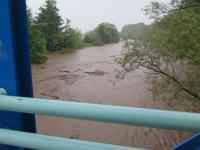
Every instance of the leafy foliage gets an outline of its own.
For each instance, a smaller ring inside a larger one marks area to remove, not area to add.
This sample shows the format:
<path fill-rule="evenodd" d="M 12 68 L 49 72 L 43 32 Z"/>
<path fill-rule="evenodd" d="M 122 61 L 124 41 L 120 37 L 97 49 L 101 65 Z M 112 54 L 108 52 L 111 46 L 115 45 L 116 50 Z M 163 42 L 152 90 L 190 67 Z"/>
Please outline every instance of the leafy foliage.
<path fill-rule="evenodd" d="M 95 42 L 95 32 L 94 31 L 90 31 L 86 33 L 83 41 L 86 43 L 89 43 L 94 44 Z"/>
<path fill-rule="evenodd" d="M 31 10 L 29 8 L 28 12 L 28 16 L 29 38 L 30 47 L 31 53 L 31 57 L 32 63 L 45 63 L 47 59 L 47 58 L 46 41 L 41 31 L 41 27 L 38 25 L 36 23 L 32 16 Z"/>
<path fill-rule="evenodd" d="M 81 32 L 77 29 L 70 28 L 66 30 L 64 34 L 64 43 L 65 47 L 74 50 L 72 49 L 77 49 L 82 47 L 83 45 L 82 41 L 82 37 Z"/>
<path fill-rule="evenodd" d="M 64 50 L 71 51 L 78 49 L 87 45 L 93 44 L 96 45 L 101 45 L 118 42 L 120 37 L 115 25 L 107 23 L 103 23 L 98 26 L 95 30 L 87 33 L 84 40 L 80 30 L 71 27 L 71 21 L 67 18 L 65 23 L 62 18 L 59 14 L 59 10 L 56 5 L 56 0 L 46 0 L 45 4 L 39 8 L 39 12 L 35 18 L 33 18 L 30 9 L 28 15 L 29 25 L 30 43 L 31 53 L 32 63 L 44 63 L 47 59 L 47 51 L 60 51 Z"/>
<path fill-rule="evenodd" d="M 57 7 L 56 6 L 56 1 L 54 0 L 46 0 L 46 4 L 39 8 L 39 12 L 40 11 L 37 17 L 37 22 L 42 28 L 43 33 L 45 36 L 46 41 L 47 39 L 47 48 L 50 52 L 51 51 L 59 50 L 60 47 L 57 45 L 60 45 L 60 39 L 61 35 L 60 33 L 62 30 L 63 21 L 60 15 L 59 16 L 59 11 Z"/>
<path fill-rule="evenodd" d="M 172 0 L 169 5 L 165 4 L 161 4 L 153 1 L 149 7 L 148 12 L 155 20 L 153 24 L 148 28 L 148 33 L 143 39 L 137 40 L 133 42 L 126 43 L 123 51 L 121 55 L 117 60 L 122 66 L 126 72 L 134 71 L 136 69 L 140 67 L 144 67 L 150 70 L 154 77 L 156 76 L 161 80 L 157 80 L 158 83 L 156 84 L 157 88 L 163 87 L 165 88 L 164 92 L 167 92 L 166 88 L 170 89 L 169 93 L 175 93 L 172 95 L 177 95 L 182 96 L 186 94 L 196 99 L 200 100 L 200 80 L 199 82 L 200 74 L 200 46 L 199 42 L 200 38 L 199 34 L 200 32 L 200 13 L 198 13 L 200 6 L 198 2 L 194 0 Z"/>
<path fill-rule="evenodd" d="M 83 47 L 82 36 L 81 32 L 77 29 L 73 29 L 70 24 L 71 23 L 69 19 L 68 20 L 67 18 L 65 23 L 59 14 L 59 10 L 56 5 L 56 0 L 46 0 L 46 2 L 41 8 L 40 6 L 39 12 L 35 18 L 33 16 L 30 9 L 29 8 L 28 12 L 29 30 L 30 44 L 32 63 L 42 63 L 46 62 L 47 58 L 47 50 L 45 49 L 48 49 L 48 51 L 58 51 L 66 50 L 70 51 Z"/>
<path fill-rule="evenodd" d="M 143 23 L 140 23 L 136 24 L 131 24 L 127 25 L 122 28 L 122 37 L 125 39 L 139 39 L 144 37 L 146 32 L 147 25 L 146 25 Z"/>
<path fill-rule="evenodd" d="M 84 41 L 90 43 L 92 43 L 96 45 L 101 45 L 113 43 L 118 43 L 120 39 L 120 36 L 118 31 L 115 25 L 114 24 L 106 23 L 102 23 L 100 24 L 99 24 L 97 28 L 93 31 L 88 32 L 85 36 Z"/>

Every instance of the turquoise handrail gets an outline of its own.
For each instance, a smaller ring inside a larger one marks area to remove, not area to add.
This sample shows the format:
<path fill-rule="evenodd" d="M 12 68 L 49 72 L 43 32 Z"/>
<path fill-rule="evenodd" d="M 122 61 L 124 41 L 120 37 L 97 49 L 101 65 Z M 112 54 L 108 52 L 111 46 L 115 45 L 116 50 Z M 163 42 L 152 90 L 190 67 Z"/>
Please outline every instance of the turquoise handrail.
<path fill-rule="evenodd" d="M 30 113 L 44 115 L 56 116 L 73 118 L 87 120 L 108 122 L 129 125 L 134 125 L 154 128 L 158 128 L 174 130 L 189 131 L 200 132 L 200 113 L 177 112 L 173 111 L 157 110 L 140 108 L 136 108 L 117 106 L 104 105 L 96 104 L 82 103 L 51 100 L 44 99 L 30 98 L 15 97 L 7 96 L 0 96 L 0 110 L 13 111 L 17 112 Z"/>
<path fill-rule="evenodd" d="M 8 130 L 4 129 L 0 129 L 0 144 L 1 144 L 20 147 L 38 150 L 145 150 L 143 149 L 137 148 L 133 148 L 122 146 L 118 146 L 106 144 L 102 144 L 93 142 L 82 141 L 78 140 L 63 138 L 56 137 L 43 135 L 28 133 L 17 131 Z"/>

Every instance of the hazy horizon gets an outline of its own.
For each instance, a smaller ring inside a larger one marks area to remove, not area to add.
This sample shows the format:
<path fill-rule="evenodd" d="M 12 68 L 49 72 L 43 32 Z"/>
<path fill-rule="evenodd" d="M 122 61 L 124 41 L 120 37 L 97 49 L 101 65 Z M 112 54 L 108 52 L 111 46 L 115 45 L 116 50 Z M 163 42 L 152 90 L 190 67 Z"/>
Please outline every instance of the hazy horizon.
<path fill-rule="evenodd" d="M 79 28 L 82 32 L 86 32 L 95 28 L 99 23 L 103 22 L 107 22 L 112 23 L 116 25 L 119 31 L 121 31 L 121 28 L 125 25 L 130 24 L 141 23 L 150 24 L 151 20 L 145 14 L 142 10 L 145 6 L 149 4 L 152 0 L 142 0 L 138 1 L 134 0 L 57 0 L 57 6 L 60 10 L 60 15 L 61 15 L 63 19 L 68 18 L 71 20 L 72 27 Z M 38 8 L 44 4 L 46 0 L 27 0 L 27 4 L 32 10 L 35 15 L 38 11 Z"/>

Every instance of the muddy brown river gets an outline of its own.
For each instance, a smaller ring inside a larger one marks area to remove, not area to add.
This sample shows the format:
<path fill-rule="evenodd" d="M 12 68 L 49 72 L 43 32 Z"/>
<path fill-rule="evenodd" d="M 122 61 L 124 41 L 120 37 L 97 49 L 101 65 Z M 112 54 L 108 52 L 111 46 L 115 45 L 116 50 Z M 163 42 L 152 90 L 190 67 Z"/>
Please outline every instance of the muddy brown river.
<path fill-rule="evenodd" d="M 182 106 L 178 106 L 171 108 L 163 101 L 154 100 L 151 91 L 149 90 L 150 86 L 146 79 L 147 75 L 144 69 L 140 69 L 133 73 L 127 75 L 124 80 L 121 80 L 113 84 L 115 77 L 115 69 L 120 69 L 120 66 L 113 61 L 113 56 L 118 56 L 122 48 L 122 44 L 113 44 L 109 45 L 96 47 L 91 47 L 78 50 L 73 53 L 54 53 L 49 55 L 49 59 L 47 63 L 42 65 L 32 65 L 35 97 L 63 100 L 69 100 L 102 104 L 107 104 L 125 106 L 147 108 L 183 110 Z M 37 129 L 39 133 L 77 139 L 88 140 L 98 142 L 136 147 L 148 148 L 155 150 L 165 150 L 169 149 L 182 141 L 192 135 L 192 133 L 181 132 L 147 128 L 121 125 L 88 121 L 84 121 L 71 119 L 53 117 L 37 116 Z"/>

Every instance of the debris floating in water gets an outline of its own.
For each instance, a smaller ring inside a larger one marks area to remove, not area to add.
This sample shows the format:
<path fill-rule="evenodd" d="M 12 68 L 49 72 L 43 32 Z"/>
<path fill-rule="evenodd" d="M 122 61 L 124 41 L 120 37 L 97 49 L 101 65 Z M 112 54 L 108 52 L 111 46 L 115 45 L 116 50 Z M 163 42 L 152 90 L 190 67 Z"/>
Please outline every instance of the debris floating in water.
<path fill-rule="evenodd" d="M 90 75 L 100 76 L 104 76 L 102 75 L 109 74 L 107 72 L 99 70 L 95 70 L 94 72 L 83 72 Z"/>

